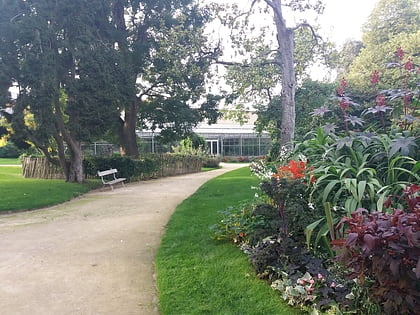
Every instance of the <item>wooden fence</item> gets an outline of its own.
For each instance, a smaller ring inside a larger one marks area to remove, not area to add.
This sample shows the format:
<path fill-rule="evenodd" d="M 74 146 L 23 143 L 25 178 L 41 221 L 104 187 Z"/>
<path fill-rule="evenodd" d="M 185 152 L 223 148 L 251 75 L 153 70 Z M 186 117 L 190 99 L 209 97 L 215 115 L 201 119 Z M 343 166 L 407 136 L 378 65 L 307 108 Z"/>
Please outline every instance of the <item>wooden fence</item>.
<path fill-rule="evenodd" d="M 192 173 L 201 172 L 202 158 L 195 156 L 180 156 L 169 154 L 159 154 L 160 164 L 159 170 L 151 177 L 160 177 L 173 176 Z M 65 178 L 62 168 L 51 163 L 45 158 L 39 157 L 40 158 L 26 157 L 22 161 L 22 173 L 25 178 L 55 179 L 65 179 Z M 141 178 L 148 178 L 151 176 L 141 176 Z"/>
<path fill-rule="evenodd" d="M 160 169 L 158 172 L 158 176 L 161 177 L 169 176 L 173 176 L 191 173 L 200 172 L 202 164 L 202 158 L 195 156 L 181 156 L 169 154 L 160 154 Z"/>
<path fill-rule="evenodd" d="M 24 178 L 30 178 L 53 179 L 65 179 L 65 176 L 63 172 L 61 167 L 53 164 L 49 162 L 46 158 L 38 157 L 40 158 L 27 157 L 22 158 L 22 174 Z"/>

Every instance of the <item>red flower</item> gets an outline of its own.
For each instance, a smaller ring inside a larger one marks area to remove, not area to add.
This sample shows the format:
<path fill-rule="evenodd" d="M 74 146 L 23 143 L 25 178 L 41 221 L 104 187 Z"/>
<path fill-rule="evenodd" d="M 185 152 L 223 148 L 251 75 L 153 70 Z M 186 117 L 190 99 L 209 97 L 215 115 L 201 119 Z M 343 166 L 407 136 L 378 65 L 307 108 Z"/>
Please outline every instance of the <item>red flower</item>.
<path fill-rule="evenodd" d="M 414 68 L 414 66 L 411 58 L 409 58 L 407 62 L 405 64 L 404 68 L 409 71 L 413 70 Z"/>
<path fill-rule="evenodd" d="M 381 94 L 379 94 L 376 98 L 376 102 L 377 106 L 385 106 L 386 104 L 386 98 Z"/>
<path fill-rule="evenodd" d="M 283 179 L 294 180 L 301 179 L 305 177 L 306 167 L 306 163 L 302 161 L 298 161 L 292 160 L 287 164 L 289 165 L 281 166 L 279 167 L 276 174 L 272 176 L 278 179 L 285 178 Z"/>
<path fill-rule="evenodd" d="M 404 57 L 404 55 L 405 53 L 401 47 L 398 47 L 396 53 L 396 54 L 401 61 Z"/>
<path fill-rule="evenodd" d="M 337 95 L 342 96 L 344 96 L 345 90 L 346 86 L 347 88 L 347 83 L 345 79 L 346 78 L 342 78 L 342 79 L 336 91 Z"/>
<path fill-rule="evenodd" d="M 379 76 L 379 72 L 378 70 L 374 70 L 374 71 L 371 76 L 371 82 L 374 86 L 375 85 L 379 82 L 380 78 Z"/>
<path fill-rule="evenodd" d="M 341 100 L 339 104 L 340 108 L 344 111 L 349 110 L 350 106 L 350 103 L 349 102 L 345 100 Z"/>

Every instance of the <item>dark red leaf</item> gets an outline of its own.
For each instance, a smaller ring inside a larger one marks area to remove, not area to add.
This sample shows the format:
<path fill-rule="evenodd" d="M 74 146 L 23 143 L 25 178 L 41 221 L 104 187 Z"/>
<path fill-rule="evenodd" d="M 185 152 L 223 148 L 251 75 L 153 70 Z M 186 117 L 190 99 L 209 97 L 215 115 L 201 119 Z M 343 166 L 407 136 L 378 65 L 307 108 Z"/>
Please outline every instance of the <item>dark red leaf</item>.
<path fill-rule="evenodd" d="M 371 251 L 375 248 L 376 244 L 376 240 L 378 239 L 370 234 L 365 234 L 367 235 L 364 235 L 363 239 L 365 243 L 369 250 L 370 251 Z"/>
<path fill-rule="evenodd" d="M 349 233 L 346 240 L 346 246 L 354 247 L 355 246 L 358 239 L 358 234 L 356 233 Z"/>
<path fill-rule="evenodd" d="M 398 259 L 392 259 L 390 264 L 390 268 L 391 272 L 394 276 L 399 276 L 399 272 L 400 260 Z"/>

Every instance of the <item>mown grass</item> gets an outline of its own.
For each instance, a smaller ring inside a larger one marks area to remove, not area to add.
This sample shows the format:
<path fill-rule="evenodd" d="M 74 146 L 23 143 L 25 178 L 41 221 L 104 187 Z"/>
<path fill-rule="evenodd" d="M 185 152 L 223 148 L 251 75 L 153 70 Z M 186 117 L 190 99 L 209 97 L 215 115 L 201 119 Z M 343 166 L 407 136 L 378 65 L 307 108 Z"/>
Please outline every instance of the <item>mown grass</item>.
<path fill-rule="evenodd" d="M 292 309 L 283 302 L 278 294 L 274 291 L 263 281 L 257 278 L 245 255 L 230 243 L 211 240 L 209 226 L 218 222 L 221 218 L 219 211 L 242 200 L 251 198 L 254 194 L 250 187 L 258 184 L 257 178 L 251 177 L 249 169 L 243 168 L 223 175 L 208 182 L 199 189 L 196 193 L 181 204 L 171 218 L 157 254 L 156 262 L 160 312 L 164 315 L 174 314 L 221 314 L 225 315 L 234 314 L 248 315 L 261 314 L 299 314 L 297 310 Z"/>
<path fill-rule="evenodd" d="M 20 165 L 21 163 L 20 159 L 18 158 L 0 158 L 0 165 Z"/>
<path fill-rule="evenodd" d="M 203 167 L 201 168 L 201 172 L 205 172 L 219 169 L 222 167 L 218 166 L 220 167 Z"/>
<path fill-rule="evenodd" d="M 0 166 L 0 212 L 8 211 L 29 210 L 58 204 L 78 196 L 94 188 L 99 186 L 99 181 L 89 181 L 83 184 L 67 183 L 63 180 L 26 179 L 22 177 L 20 166 Z"/>

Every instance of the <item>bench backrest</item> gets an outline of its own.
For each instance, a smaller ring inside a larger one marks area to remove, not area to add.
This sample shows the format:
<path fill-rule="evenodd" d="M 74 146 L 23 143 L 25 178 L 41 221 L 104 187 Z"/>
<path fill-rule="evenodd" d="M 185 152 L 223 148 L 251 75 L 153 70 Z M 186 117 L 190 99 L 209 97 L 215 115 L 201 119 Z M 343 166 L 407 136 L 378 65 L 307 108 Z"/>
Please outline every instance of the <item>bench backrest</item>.
<path fill-rule="evenodd" d="M 100 171 L 97 172 L 100 177 L 109 175 L 114 174 L 118 172 L 117 169 L 108 169 L 110 170 Z"/>

